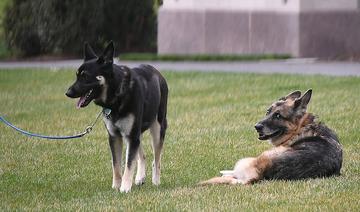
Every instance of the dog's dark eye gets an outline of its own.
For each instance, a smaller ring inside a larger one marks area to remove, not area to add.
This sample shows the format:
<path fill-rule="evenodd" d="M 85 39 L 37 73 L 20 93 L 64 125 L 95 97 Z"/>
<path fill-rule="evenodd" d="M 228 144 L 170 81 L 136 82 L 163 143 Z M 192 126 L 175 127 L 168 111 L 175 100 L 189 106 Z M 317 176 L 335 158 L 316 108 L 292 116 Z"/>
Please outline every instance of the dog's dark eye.
<path fill-rule="evenodd" d="M 282 117 L 280 113 L 279 112 L 275 112 L 273 115 L 274 118 L 277 119 L 281 119 Z"/>
<path fill-rule="evenodd" d="M 90 74 L 85 71 L 81 71 L 83 72 L 80 72 L 80 78 L 84 80 L 89 80 L 91 76 L 89 75 Z"/>
<path fill-rule="evenodd" d="M 76 72 L 76 76 L 79 77 L 83 77 L 84 73 L 84 71 L 83 70 L 79 70 Z"/>

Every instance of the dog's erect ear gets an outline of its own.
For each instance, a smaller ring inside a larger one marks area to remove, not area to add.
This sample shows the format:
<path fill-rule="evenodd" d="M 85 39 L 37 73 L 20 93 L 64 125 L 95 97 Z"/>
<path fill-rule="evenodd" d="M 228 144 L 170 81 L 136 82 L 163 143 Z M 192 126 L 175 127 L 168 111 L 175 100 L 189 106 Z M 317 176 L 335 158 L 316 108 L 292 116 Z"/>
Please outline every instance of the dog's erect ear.
<path fill-rule="evenodd" d="M 97 56 L 91 47 L 87 42 L 85 42 L 84 47 L 84 61 L 86 61 L 97 58 Z"/>
<path fill-rule="evenodd" d="M 295 91 L 291 93 L 284 97 L 285 98 L 279 99 L 281 100 L 285 100 L 290 99 L 294 100 L 300 97 L 301 96 L 301 92 L 299 91 Z"/>
<path fill-rule="evenodd" d="M 305 94 L 301 97 L 296 99 L 294 103 L 294 108 L 305 110 L 306 110 L 308 104 L 311 98 L 312 94 L 312 89 L 309 89 L 309 90 L 305 92 Z"/>
<path fill-rule="evenodd" d="M 114 51 L 114 45 L 113 41 L 110 41 L 110 42 L 105 49 L 102 55 L 101 57 L 100 55 L 98 62 L 100 63 L 111 64 L 113 63 Z"/>

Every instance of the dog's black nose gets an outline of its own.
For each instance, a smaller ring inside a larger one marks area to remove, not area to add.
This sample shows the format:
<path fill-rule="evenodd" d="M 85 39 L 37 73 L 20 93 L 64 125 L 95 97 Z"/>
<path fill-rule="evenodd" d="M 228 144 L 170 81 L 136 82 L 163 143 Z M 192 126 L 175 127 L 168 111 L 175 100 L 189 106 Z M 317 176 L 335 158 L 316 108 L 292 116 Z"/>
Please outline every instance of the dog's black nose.
<path fill-rule="evenodd" d="M 74 98 L 75 94 L 74 96 L 74 93 L 72 89 L 68 89 L 66 93 L 65 94 L 67 97 Z"/>
<path fill-rule="evenodd" d="M 258 123 L 255 125 L 255 129 L 259 132 L 260 130 L 261 132 L 264 127 L 262 124 Z"/>

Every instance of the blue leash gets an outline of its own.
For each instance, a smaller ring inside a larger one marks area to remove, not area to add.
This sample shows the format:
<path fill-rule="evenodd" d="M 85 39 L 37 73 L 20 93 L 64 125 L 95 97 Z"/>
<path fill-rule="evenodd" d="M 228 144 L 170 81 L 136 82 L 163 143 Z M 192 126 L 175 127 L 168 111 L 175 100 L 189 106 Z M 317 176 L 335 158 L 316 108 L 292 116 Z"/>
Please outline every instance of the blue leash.
<path fill-rule="evenodd" d="M 19 132 L 23 134 L 31 137 L 35 137 L 47 139 L 61 140 L 78 138 L 82 137 L 87 134 L 91 132 L 94 126 L 103 112 L 107 117 L 109 115 L 111 111 L 105 111 L 110 109 L 104 109 L 104 110 L 100 112 L 94 122 L 86 128 L 84 132 L 75 135 L 69 136 L 50 136 L 33 133 L 23 130 L 17 127 L 5 119 L 4 117 L 0 116 L 0 121 L 1 121 L 8 126 Z"/>

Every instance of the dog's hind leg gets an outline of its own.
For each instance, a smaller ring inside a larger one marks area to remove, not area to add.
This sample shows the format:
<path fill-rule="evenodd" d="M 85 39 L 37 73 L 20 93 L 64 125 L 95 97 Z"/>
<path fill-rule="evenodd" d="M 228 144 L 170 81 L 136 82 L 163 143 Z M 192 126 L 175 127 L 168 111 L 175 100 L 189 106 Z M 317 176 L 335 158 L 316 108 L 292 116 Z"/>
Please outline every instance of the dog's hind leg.
<path fill-rule="evenodd" d="M 154 160 L 152 166 L 153 166 L 152 175 L 152 181 L 154 185 L 159 185 L 160 183 L 160 179 L 161 153 L 163 145 L 164 137 L 165 136 L 161 136 L 161 126 L 157 119 L 156 119 L 150 127 L 150 133 L 152 137 L 152 144 L 154 155 Z"/>
<path fill-rule="evenodd" d="M 139 150 L 140 141 L 139 137 L 134 137 L 124 136 L 124 141 L 125 139 L 127 144 L 126 155 L 126 159 L 125 168 L 121 184 L 120 191 L 121 192 L 126 193 L 130 192 L 132 185 L 134 170 L 134 165 L 135 167 L 134 160 L 135 162 L 138 156 L 138 148 Z"/>
<path fill-rule="evenodd" d="M 162 77 L 160 84 L 160 93 L 161 95 L 159 108 L 157 116 L 153 123 L 151 124 L 150 129 L 150 133 L 152 137 L 152 144 L 154 156 L 154 160 L 152 166 L 152 181 L 154 185 L 159 185 L 160 183 L 161 165 L 161 155 L 167 127 L 167 121 L 166 117 L 167 113 L 167 102 L 168 88 L 166 83 L 164 79 Z"/>
<path fill-rule="evenodd" d="M 117 189 L 119 189 L 121 184 L 121 168 L 122 150 L 123 142 L 121 137 L 117 137 L 109 136 L 109 143 L 112 155 L 112 165 L 113 175 L 112 188 Z"/>
<path fill-rule="evenodd" d="M 141 185 L 145 183 L 146 170 L 145 155 L 143 151 L 143 149 L 141 143 L 140 143 L 138 151 L 137 171 L 135 179 L 135 184 L 137 185 Z"/>

